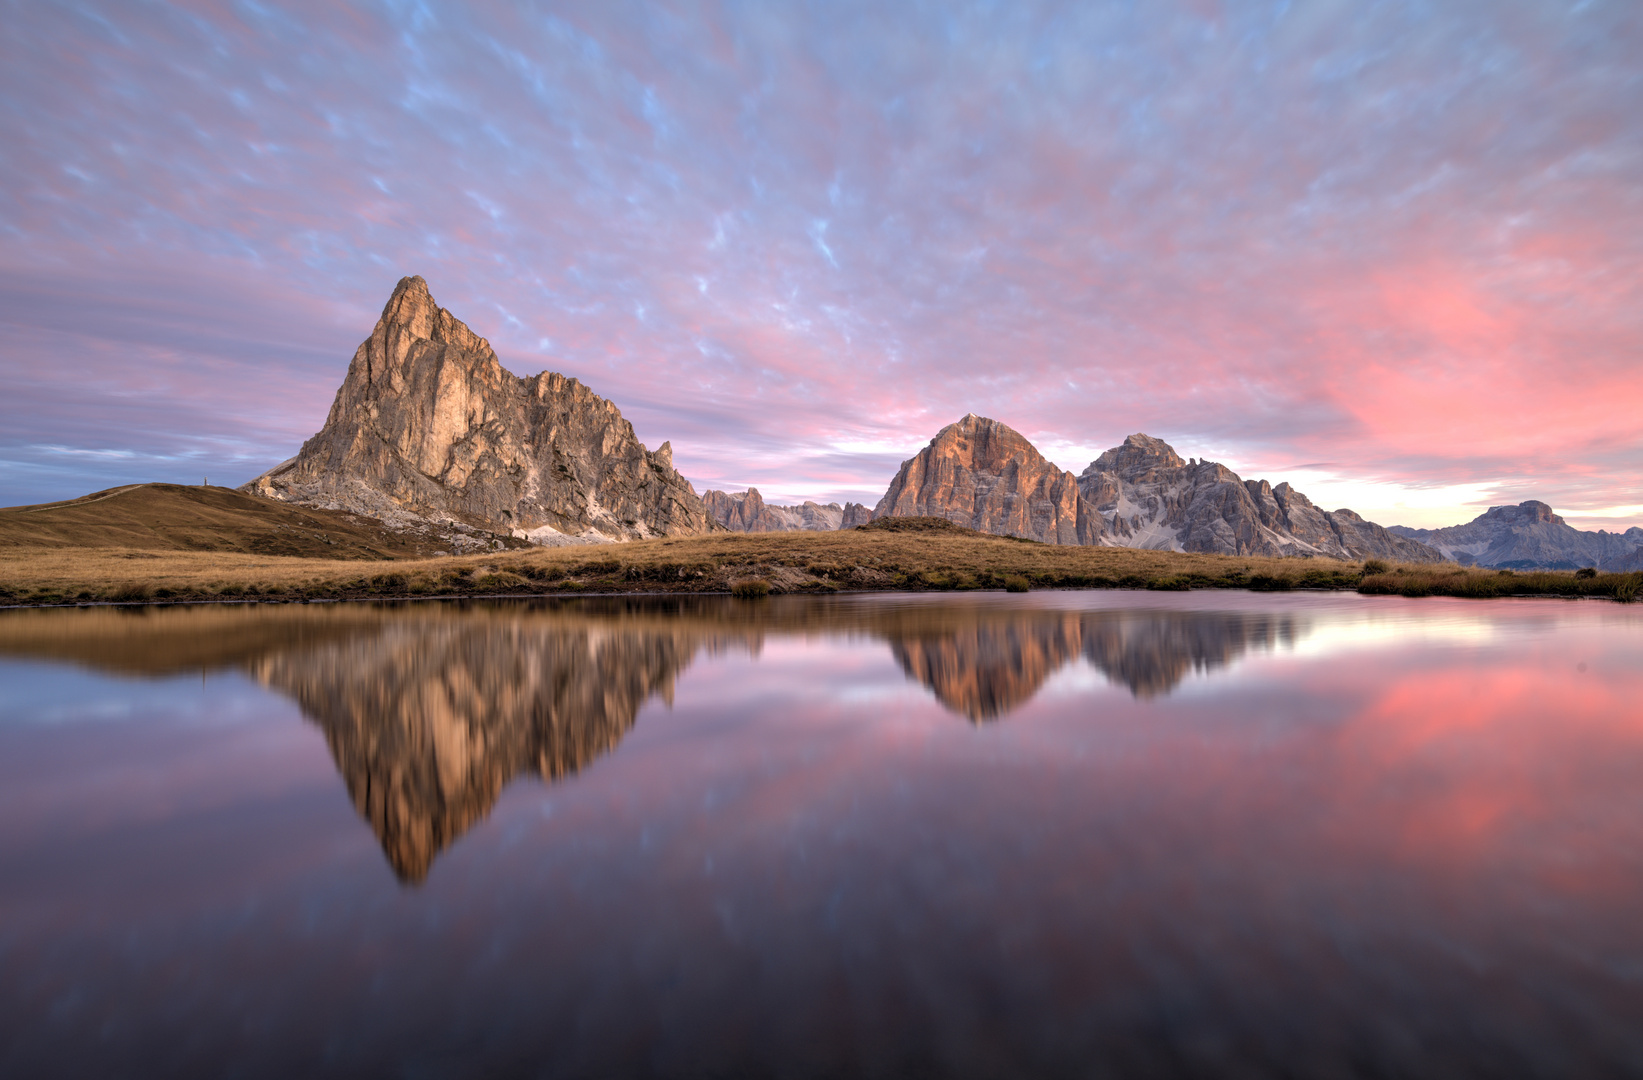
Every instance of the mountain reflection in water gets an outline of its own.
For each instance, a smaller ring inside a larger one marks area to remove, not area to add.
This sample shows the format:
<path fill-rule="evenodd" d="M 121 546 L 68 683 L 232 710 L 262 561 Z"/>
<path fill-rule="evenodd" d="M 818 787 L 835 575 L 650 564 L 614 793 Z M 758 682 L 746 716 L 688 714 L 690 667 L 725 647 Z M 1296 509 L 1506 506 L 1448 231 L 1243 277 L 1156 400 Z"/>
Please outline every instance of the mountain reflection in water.
<path fill-rule="evenodd" d="M 327 605 L 0 613 L 0 1076 L 758 1076 L 1621 1077 L 1643 1070 L 1643 606 L 1316 594 L 1049 592 L 979 595 Z"/>
<path fill-rule="evenodd" d="M 1148 611 L 1074 611 L 986 604 L 829 600 L 748 604 L 714 598 L 660 603 L 622 600 L 560 603 L 181 609 L 39 612 L 0 627 L 0 653 L 49 656 L 136 675 L 235 667 L 293 700 L 322 731 L 357 811 L 371 826 L 401 881 L 424 881 L 436 855 L 487 814 L 510 780 L 527 773 L 549 780 L 578 771 L 618 745 L 652 695 L 671 703 L 674 682 L 701 650 L 762 649 L 767 638 L 822 631 L 883 639 L 906 675 L 922 684 L 947 708 L 976 722 L 999 718 L 1029 701 L 1058 669 L 1080 656 L 1141 699 L 1171 692 L 1189 672 L 1223 667 L 1248 650 L 1293 642 L 1299 631 L 1294 617 L 1236 612 Z"/>
<path fill-rule="evenodd" d="M 1270 648 L 1294 643 L 1297 623 L 1292 617 L 1232 612 L 1129 611 L 1088 613 L 1039 611 L 1006 613 L 924 633 L 905 632 L 890 638 L 892 653 L 905 672 L 928 687 L 945 706 L 975 721 L 995 719 L 1026 703 L 1059 668 L 1081 654 L 1113 683 L 1124 685 L 1139 699 L 1169 694 L 1191 671 L 1206 672 L 1225 666 L 1251 648 Z"/>

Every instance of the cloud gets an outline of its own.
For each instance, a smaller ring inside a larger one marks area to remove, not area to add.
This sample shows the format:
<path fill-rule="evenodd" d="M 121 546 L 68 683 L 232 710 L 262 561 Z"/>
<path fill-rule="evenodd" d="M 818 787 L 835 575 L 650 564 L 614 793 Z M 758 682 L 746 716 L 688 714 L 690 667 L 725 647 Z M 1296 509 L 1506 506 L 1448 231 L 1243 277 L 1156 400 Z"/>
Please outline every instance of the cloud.
<path fill-rule="evenodd" d="M 108 449 L 96 436 L 112 420 L 130 449 L 163 457 L 199 423 L 259 432 L 237 452 L 278 461 L 319 424 L 349 356 L 400 275 L 422 273 L 441 302 L 491 340 L 511 370 L 564 369 L 617 402 L 650 446 L 671 439 L 679 466 L 700 486 L 756 484 L 785 498 L 864 498 L 942 425 L 975 410 L 1060 447 L 1103 447 L 1141 429 L 1246 470 L 1292 461 L 1337 461 L 1344 482 L 1531 493 L 1569 510 L 1643 504 L 1638 343 L 1643 340 L 1640 118 L 1627 105 L 1643 64 L 1643 33 L 1622 4 L 1516 8 L 1478 4 L 1135 6 L 1020 4 L 970 10 L 848 4 L 813 10 L 755 5 L 675 12 L 619 3 L 565 5 L 548 14 L 499 5 L 344 8 L 31 7 L 11 20 L 0 84 L 3 370 L 35 389 L 0 407 L 0 423 L 30 426 L 29 443 Z M 119 420 L 120 394 L 100 389 L 89 412 L 74 367 L 104 369 L 133 336 L 146 397 Z M 7 473 L 0 502 L 47 495 Z M 866 444 L 903 448 L 859 459 L 836 448 Z"/>

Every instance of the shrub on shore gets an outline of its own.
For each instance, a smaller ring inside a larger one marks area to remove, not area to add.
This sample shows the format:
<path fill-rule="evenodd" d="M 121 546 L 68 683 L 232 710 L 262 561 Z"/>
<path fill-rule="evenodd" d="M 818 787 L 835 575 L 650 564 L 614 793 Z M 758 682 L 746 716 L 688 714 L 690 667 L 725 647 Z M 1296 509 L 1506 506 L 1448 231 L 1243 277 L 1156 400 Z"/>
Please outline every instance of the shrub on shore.
<path fill-rule="evenodd" d="M 1515 596 L 1552 596 L 1608 598 L 1624 602 L 1635 600 L 1643 577 L 1643 571 L 1624 574 L 1592 572 L 1487 570 L 1445 564 L 1436 566 L 1400 566 L 1388 572 L 1365 576 L 1357 590 L 1368 595 L 1450 596 L 1482 599 Z"/>

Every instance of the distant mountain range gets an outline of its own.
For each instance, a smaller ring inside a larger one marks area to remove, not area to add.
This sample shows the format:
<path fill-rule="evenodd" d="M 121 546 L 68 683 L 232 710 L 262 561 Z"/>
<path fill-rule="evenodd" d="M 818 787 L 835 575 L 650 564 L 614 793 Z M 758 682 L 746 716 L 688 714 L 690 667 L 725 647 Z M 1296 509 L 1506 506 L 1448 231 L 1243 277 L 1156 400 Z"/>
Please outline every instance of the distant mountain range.
<path fill-rule="evenodd" d="M 1394 525 L 1389 531 L 1434 547 L 1448 560 L 1490 567 L 1568 569 L 1594 567 L 1607 571 L 1643 570 L 1643 528 L 1631 527 L 1623 533 L 1589 532 L 1572 528 L 1546 503 L 1530 500 L 1514 506 L 1494 506 L 1467 524 L 1435 529 L 1417 529 Z"/>
<path fill-rule="evenodd" d="M 1001 422 L 971 414 L 944 428 L 897 472 L 878 504 L 770 505 L 755 488 L 735 494 L 710 489 L 701 498 L 673 466 L 669 444 L 647 451 L 616 407 L 574 379 L 547 372 L 522 380 L 503 369 L 489 344 L 434 301 L 422 277 L 400 280 L 371 335 L 358 348 L 322 429 L 293 457 L 243 487 L 244 492 L 311 507 L 351 512 L 465 550 L 521 541 L 543 544 L 602 542 L 723 530 L 757 532 L 848 529 L 882 517 L 933 516 L 991 533 L 1051 543 L 1262 556 L 1382 557 L 1406 562 L 1475 561 L 1488 565 L 1619 566 L 1637 557 L 1643 528 L 1618 535 L 1574 531 L 1540 502 L 1492 510 L 1469 525 L 1443 530 L 1386 529 L 1346 509 L 1325 512 L 1288 484 L 1243 480 L 1221 463 L 1183 459 L 1163 441 L 1138 433 L 1101 455 L 1077 476 L 1052 464 L 1027 439 Z"/>

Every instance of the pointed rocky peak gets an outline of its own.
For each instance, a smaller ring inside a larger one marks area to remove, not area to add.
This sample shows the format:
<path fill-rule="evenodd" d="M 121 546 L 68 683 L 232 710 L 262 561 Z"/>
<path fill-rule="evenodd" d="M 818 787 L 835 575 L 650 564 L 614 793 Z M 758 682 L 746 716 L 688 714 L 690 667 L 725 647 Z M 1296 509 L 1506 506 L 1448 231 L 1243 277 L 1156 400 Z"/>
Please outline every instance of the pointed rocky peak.
<path fill-rule="evenodd" d="M 479 356 L 494 356 L 489 343 L 434 300 L 424 279 L 420 276 L 407 276 L 399 281 L 383 310 L 377 328 L 386 335 L 393 331 L 413 340 L 428 340 L 437 344 L 451 346 Z"/>
<path fill-rule="evenodd" d="M 437 528 L 460 548 L 464 529 L 488 531 L 548 543 L 573 538 L 625 539 L 704 532 L 711 527 L 704 506 L 673 465 L 670 445 L 648 453 L 614 404 L 572 379 L 547 371 L 523 380 L 505 370 L 489 343 L 435 301 L 422 277 L 401 278 L 369 337 L 358 346 L 324 425 L 292 461 L 251 482 L 247 489 L 292 502 L 345 508 L 405 528 Z"/>
<path fill-rule="evenodd" d="M 1182 468 L 1187 464 L 1169 445 L 1161 440 L 1141 433 L 1128 436 L 1121 446 L 1110 449 L 1099 456 L 1085 471 L 1086 476 L 1099 472 L 1112 472 L 1127 479 L 1144 475 L 1158 468 Z"/>

